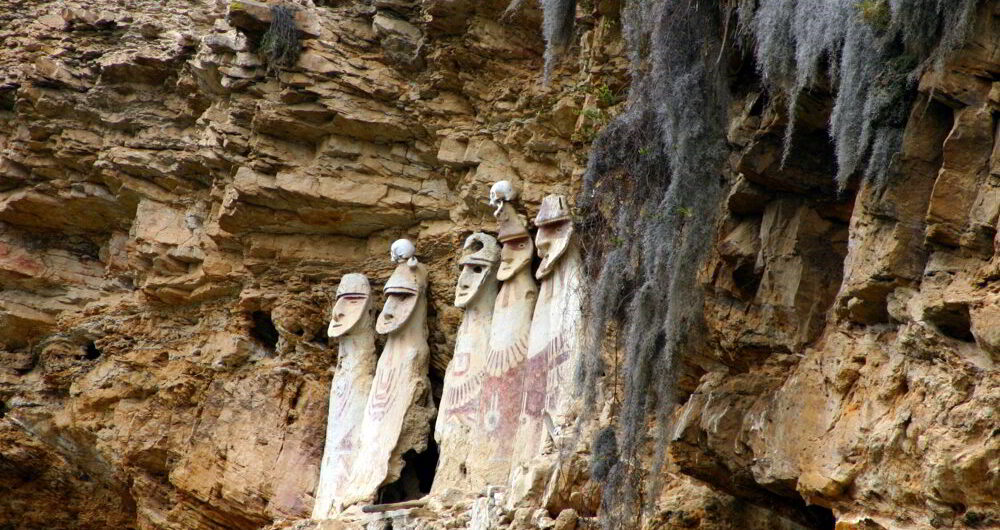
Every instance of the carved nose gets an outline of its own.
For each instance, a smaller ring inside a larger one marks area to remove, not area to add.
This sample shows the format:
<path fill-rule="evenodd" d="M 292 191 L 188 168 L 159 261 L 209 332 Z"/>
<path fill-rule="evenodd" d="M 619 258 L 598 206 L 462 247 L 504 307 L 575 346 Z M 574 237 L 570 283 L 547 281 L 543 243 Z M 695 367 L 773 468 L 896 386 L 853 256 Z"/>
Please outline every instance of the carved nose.
<path fill-rule="evenodd" d="M 342 319 L 344 317 L 344 313 L 338 313 L 336 314 L 335 315 L 335 319 L 338 320 Z"/>

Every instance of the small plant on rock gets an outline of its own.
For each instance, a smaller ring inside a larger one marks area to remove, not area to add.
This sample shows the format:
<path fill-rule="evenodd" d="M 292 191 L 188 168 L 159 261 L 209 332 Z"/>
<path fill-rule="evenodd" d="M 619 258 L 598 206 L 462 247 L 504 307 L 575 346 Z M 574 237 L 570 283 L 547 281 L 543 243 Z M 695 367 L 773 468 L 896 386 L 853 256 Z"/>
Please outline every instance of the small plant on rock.
<path fill-rule="evenodd" d="M 604 123 L 604 114 L 601 109 L 589 107 L 584 109 L 579 113 L 589 120 L 596 123 Z"/>
<path fill-rule="evenodd" d="M 282 66 L 288 67 L 293 65 L 297 62 L 301 49 L 299 30 L 295 22 L 293 9 L 283 5 L 273 5 L 271 9 L 272 20 L 270 26 L 261 39 L 258 52 L 266 64 L 268 73 L 276 72 Z"/>
<path fill-rule="evenodd" d="M 595 94 L 601 106 L 606 107 L 611 107 L 618 103 L 620 99 L 617 94 L 614 93 L 611 88 L 606 85 L 601 85 L 595 89 Z"/>

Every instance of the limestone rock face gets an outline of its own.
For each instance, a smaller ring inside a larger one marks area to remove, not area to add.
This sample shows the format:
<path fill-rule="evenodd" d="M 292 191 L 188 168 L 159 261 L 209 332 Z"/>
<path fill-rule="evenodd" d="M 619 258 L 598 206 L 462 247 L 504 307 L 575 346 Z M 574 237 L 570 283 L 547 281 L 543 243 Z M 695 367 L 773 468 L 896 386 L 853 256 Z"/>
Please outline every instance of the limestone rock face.
<path fill-rule="evenodd" d="M 269 77 L 255 50 L 269 21 L 269 6 L 252 2 L 0 1 L 0 416 L 1 520 L 26 528 L 257 528 L 279 519 L 307 518 L 314 507 L 337 344 L 325 335 L 334 287 L 345 273 L 362 272 L 379 288 L 392 269 L 384 258 L 390 242 L 404 235 L 416 240 L 429 267 L 430 357 L 438 394 L 461 314 L 451 306 L 458 248 L 471 227 L 492 229 L 491 209 L 482 199 L 499 174 L 525 184 L 526 203 L 534 204 L 548 191 L 570 192 L 576 156 L 586 148 L 549 129 L 548 93 L 537 81 L 542 45 L 535 10 L 499 25 L 503 2 L 296 3 L 304 48 L 298 64 Z M 564 148 L 562 152 L 522 150 L 531 138 Z"/>
<path fill-rule="evenodd" d="M 499 233 L 486 197 L 493 182 L 507 179 L 519 189 L 518 208 L 534 214 L 545 195 L 576 196 L 590 143 L 602 125 L 622 110 L 629 77 L 616 1 L 579 2 L 577 41 L 544 86 L 540 9 L 530 2 L 506 18 L 507 0 L 294 1 L 303 49 L 296 64 L 271 73 L 256 52 L 270 20 L 270 3 L 217 0 L 0 0 L 0 523 L 15 528 L 151 529 L 420 527 L 593 528 L 605 479 L 589 475 L 608 455 L 586 455 L 594 432 L 581 434 L 581 453 L 536 490 L 554 492 L 508 510 L 508 485 L 494 484 L 479 497 L 432 496 L 420 506 L 307 522 L 315 507 L 339 348 L 327 335 L 335 287 L 347 273 L 364 273 L 378 293 L 395 266 L 385 259 L 391 241 L 408 236 L 427 268 L 427 411 L 439 403 L 463 312 L 453 305 L 460 245 L 471 232 Z M 728 183 L 711 257 L 702 265 L 705 335 L 681 360 L 668 469 L 641 471 L 665 482 L 641 528 L 997 528 L 1000 374 L 1000 195 L 998 3 L 982 1 L 968 44 L 921 80 L 890 183 L 883 189 L 854 181 L 839 195 L 833 180 L 835 163 L 824 127 L 831 97 L 820 87 L 809 91 L 792 156 L 782 167 L 782 99 L 759 93 L 746 66 L 730 109 Z M 508 387 L 502 362 L 479 410 L 506 430 L 522 373 Z M 495 305 L 536 297 L 537 262 L 503 284 Z M 599 421 L 614 424 L 621 387 L 611 348 Z M 485 448 L 488 461 L 510 459 L 513 435 Z M 522 311 L 510 317 L 511 330 L 525 330 Z M 403 418 L 428 428 L 432 416 Z M 398 453 L 394 473 L 409 462 Z"/>
<path fill-rule="evenodd" d="M 996 315 L 998 207 L 994 204 L 996 127 L 983 117 L 997 108 L 989 86 L 968 65 L 995 71 L 1000 64 L 976 55 L 977 43 L 958 53 L 943 73 L 926 74 L 906 128 L 903 150 L 884 189 L 863 182 L 847 201 L 820 193 L 799 192 L 790 198 L 782 184 L 754 175 L 733 186 L 714 255 L 701 275 L 709 295 L 705 314 L 709 330 L 708 359 L 695 360 L 690 395 L 676 414 L 670 454 L 678 470 L 745 498 L 767 499 L 776 505 L 805 502 L 827 508 L 843 528 L 977 528 L 1000 524 L 995 499 L 1000 488 L 1000 441 L 995 437 L 1000 383 L 993 329 L 1000 328 Z M 997 26 L 986 24 L 973 39 L 994 38 Z M 751 165 L 755 155 L 746 155 L 741 163 Z"/>

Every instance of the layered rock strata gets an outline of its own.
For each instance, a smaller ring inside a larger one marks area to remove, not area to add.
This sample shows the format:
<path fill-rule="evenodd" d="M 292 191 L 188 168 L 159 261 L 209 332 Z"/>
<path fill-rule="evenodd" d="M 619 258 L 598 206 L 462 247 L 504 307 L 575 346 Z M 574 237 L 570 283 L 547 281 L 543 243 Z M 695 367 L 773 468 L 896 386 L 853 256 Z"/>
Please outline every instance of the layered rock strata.
<path fill-rule="evenodd" d="M 546 194 L 575 195 L 589 140 L 623 105 L 626 61 L 615 2 L 579 3 L 578 40 L 544 87 L 539 13 L 531 6 L 504 20 L 505 1 L 297 2 L 303 49 L 297 64 L 270 75 L 255 50 L 270 20 L 268 8 L 251 2 L 8 2 L 0 3 L 0 520 L 17 528 L 258 528 L 306 518 L 312 513 L 327 424 L 333 348 L 325 334 L 333 287 L 345 273 L 363 272 L 379 287 L 392 270 L 383 257 L 390 242 L 405 235 L 417 241 L 428 270 L 430 385 L 438 399 L 461 314 L 451 306 L 458 246 L 470 232 L 494 228 L 484 192 L 499 178 L 517 183 L 530 213 Z M 884 189 L 853 183 L 837 194 L 832 149 L 825 130 L 831 97 L 821 85 L 801 95 L 796 147 L 783 165 L 784 102 L 758 89 L 751 64 L 737 70 L 728 137 L 732 155 L 724 173 L 730 191 L 700 281 L 706 292 L 706 340 L 683 361 L 669 470 L 642 470 L 666 478 L 653 510 L 637 526 L 676 528 L 896 528 L 988 528 L 1000 525 L 997 420 L 1000 278 L 996 112 L 1000 110 L 997 1 L 983 1 L 967 43 L 939 69 L 922 75 L 892 178 Z M 595 523 L 597 482 L 581 474 L 559 486 L 568 498 L 508 511 L 501 491 L 393 512 L 378 521 L 417 526 L 583 527 Z M 611 361 L 606 402 L 612 420 L 621 390 Z M 295 522 L 300 529 L 347 523 Z"/>

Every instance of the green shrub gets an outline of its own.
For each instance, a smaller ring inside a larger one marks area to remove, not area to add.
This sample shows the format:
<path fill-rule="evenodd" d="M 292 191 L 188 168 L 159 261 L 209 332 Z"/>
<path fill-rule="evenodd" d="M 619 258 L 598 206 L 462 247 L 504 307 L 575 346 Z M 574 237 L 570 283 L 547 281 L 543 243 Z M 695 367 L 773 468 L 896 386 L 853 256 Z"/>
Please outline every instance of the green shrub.
<path fill-rule="evenodd" d="M 613 106 L 619 102 L 620 98 L 613 92 L 611 88 L 606 85 L 601 85 L 595 89 L 595 94 L 599 103 L 604 107 L 609 107 Z"/>

